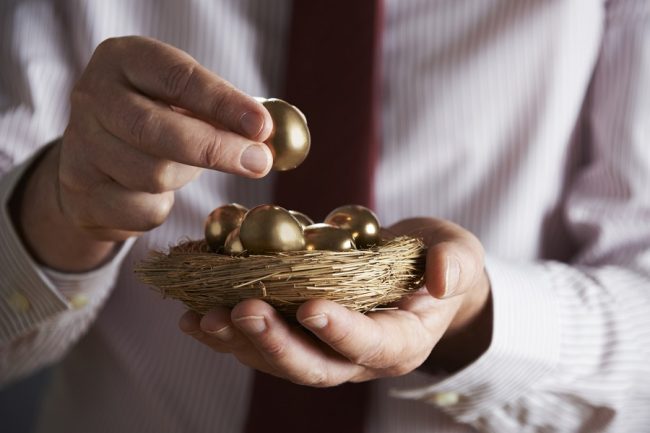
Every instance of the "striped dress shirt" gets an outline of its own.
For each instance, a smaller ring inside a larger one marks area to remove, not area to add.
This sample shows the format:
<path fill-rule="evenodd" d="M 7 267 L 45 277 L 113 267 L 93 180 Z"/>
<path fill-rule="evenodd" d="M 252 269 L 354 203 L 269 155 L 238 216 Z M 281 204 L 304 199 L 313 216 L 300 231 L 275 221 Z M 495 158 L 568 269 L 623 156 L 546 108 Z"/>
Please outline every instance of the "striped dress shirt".
<path fill-rule="evenodd" d="M 386 0 L 382 61 L 381 155 L 374 180 L 378 215 L 386 226 L 409 216 L 436 216 L 461 224 L 480 238 L 488 254 L 486 267 L 492 286 L 494 324 L 492 344 L 483 356 L 456 374 L 437 378 L 417 371 L 402 377 L 373 381 L 367 432 L 650 432 L 650 1 L 547 0 Z M 22 246 L 5 206 L 32 155 L 64 131 L 69 113 L 69 92 L 97 45 L 108 37 L 134 34 L 151 36 L 178 47 L 249 94 L 272 97 L 280 94 L 290 5 L 286 0 L 140 0 L 5 0 L 0 4 L 0 380 L 8 382 L 58 360 L 38 422 L 39 432 L 240 432 L 246 415 L 253 372 L 230 356 L 214 352 L 179 332 L 176 323 L 184 308 L 141 285 L 133 276 L 133 265 L 152 249 L 163 249 L 185 237 L 201 237 L 204 217 L 217 205 L 235 201 L 250 206 L 270 201 L 274 175 L 255 181 L 210 171 L 178 192 L 172 213 L 163 225 L 124 245 L 109 264 L 85 274 L 66 274 L 37 265 Z"/>

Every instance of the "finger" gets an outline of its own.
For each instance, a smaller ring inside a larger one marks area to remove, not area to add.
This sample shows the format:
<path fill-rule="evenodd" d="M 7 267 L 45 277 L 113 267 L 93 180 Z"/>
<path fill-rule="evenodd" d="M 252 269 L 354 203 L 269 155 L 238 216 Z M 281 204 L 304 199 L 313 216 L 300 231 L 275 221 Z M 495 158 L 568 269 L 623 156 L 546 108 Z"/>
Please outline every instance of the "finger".
<path fill-rule="evenodd" d="M 423 363 L 425 353 L 418 349 L 425 343 L 431 340 L 431 347 L 434 340 L 428 334 L 416 315 L 405 311 L 382 312 L 367 316 L 350 310 L 331 301 L 319 300 L 311 300 L 301 306 L 297 313 L 298 320 L 321 340 L 337 352 L 354 363 L 370 369 L 381 370 L 387 375 L 405 374 Z"/>
<path fill-rule="evenodd" d="M 121 242 L 133 237 L 141 236 L 144 233 L 140 231 L 130 231 L 115 229 L 109 229 L 101 227 L 89 226 L 82 226 L 83 230 L 89 234 L 93 239 L 104 241 Z"/>
<path fill-rule="evenodd" d="M 230 349 L 226 346 L 222 345 L 219 341 L 209 334 L 203 331 L 200 327 L 201 315 L 193 311 L 186 311 L 181 317 L 178 323 L 179 329 L 186 334 L 203 344 L 206 345 L 216 351 L 223 353 L 229 353 Z"/>
<path fill-rule="evenodd" d="M 179 323 L 181 330 L 214 350 L 223 353 L 231 353 L 241 362 L 250 367 L 266 373 L 282 377 L 280 372 L 273 369 L 260 354 L 249 339 L 240 332 L 230 321 L 230 309 L 218 307 L 212 310 L 202 317 L 191 311 L 184 314 Z"/>
<path fill-rule="evenodd" d="M 196 312 L 191 310 L 187 310 L 180 318 L 178 324 L 179 329 L 186 334 L 191 336 L 197 339 L 202 340 L 206 337 L 200 327 L 201 315 Z"/>
<path fill-rule="evenodd" d="M 211 336 L 218 341 L 221 346 L 226 348 L 230 351 L 243 348 L 250 343 L 246 337 L 233 325 L 230 318 L 231 310 L 223 307 L 216 307 L 202 317 L 200 324 L 200 329 L 205 333 Z"/>
<path fill-rule="evenodd" d="M 347 381 L 352 377 L 360 374 L 360 367 L 351 363 L 330 350 L 325 350 L 298 328 L 289 326 L 271 306 L 260 300 L 248 300 L 237 305 L 232 312 L 232 320 L 236 327 L 246 335 L 275 373 L 274 374 L 300 384 L 318 387 L 333 386 Z"/>
<path fill-rule="evenodd" d="M 79 226 L 87 230 L 116 230 L 130 232 L 142 232 L 150 230 L 162 224 L 170 212 L 174 202 L 174 192 L 169 192 L 154 194 L 129 190 L 107 178 L 105 180 L 86 186 L 76 186 L 68 187 L 61 182 L 61 197 L 62 207 Z"/>
<path fill-rule="evenodd" d="M 100 162 L 105 167 L 122 165 L 117 159 L 101 154 L 98 161 L 96 144 L 91 142 L 88 146 L 80 137 L 74 128 L 68 128 L 64 136 L 59 166 L 57 188 L 59 204 L 64 214 L 79 227 L 89 233 L 94 239 L 120 241 L 162 224 L 170 211 L 173 204 L 174 197 L 172 192 L 155 194 L 132 190 L 121 185 L 94 166 Z M 140 172 L 135 165 L 131 176 L 138 176 Z M 121 170 L 121 168 L 112 167 L 111 170 Z M 105 150 L 100 146 L 101 151 Z"/>
<path fill-rule="evenodd" d="M 203 343 L 220 352 L 228 352 L 233 354 L 239 361 L 252 368 L 284 378 L 284 373 L 271 366 L 253 344 L 253 342 L 231 323 L 231 312 L 228 308 L 217 307 L 206 314 L 200 321 L 200 328 L 202 332 L 198 339 Z"/>
<path fill-rule="evenodd" d="M 181 114 L 161 104 L 148 100 L 145 96 L 122 89 L 114 89 L 113 96 L 105 103 L 95 108 L 98 120 L 108 131 L 120 139 L 134 146 L 144 153 L 183 164 L 213 169 L 255 178 L 263 176 L 270 170 L 272 163 L 272 155 L 268 146 L 248 139 L 234 133 L 218 129 L 211 125 L 198 119 Z"/>
<path fill-rule="evenodd" d="M 422 238 L 427 247 L 425 284 L 431 295 L 437 298 L 443 298 L 465 293 L 481 281 L 484 276 L 484 253 L 481 243 L 469 232 L 456 224 L 446 221 L 429 218 L 412 218 L 400 222 L 389 229 L 396 233 L 403 234 Z"/>
<path fill-rule="evenodd" d="M 272 122 L 269 114 L 262 105 L 251 97 L 236 89 L 233 85 L 202 66 L 188 54 L 176 48 L 153 39 L 138 37 L 128 37 L 109 40 L 102 44 L 101 51 L 107 53 L 107 59 L 124 57 L 124 52 L 129 54 L 119 65 L 125 78 L 134 86 L 145 94 L 191 111 L 204 119 L 213 120 L 225 126 L 232 131 L 260 141 L 265 140 L 271 134 Z"/>
<path fill-rule="evenodd" d="M 179 328 L 185 333 L 190 334 L 200 331 L 200 325 L 201 315 L 196 312 L 191 310 L 187 310 L 180 318 L 178 324 Z"/>
<path fill-rule="evenodd" d="M 86 147 L 93 148 L 88 150 L 94 153 L 92 162 L 98 170 L 127 189 L 155 194 L 177 190 L 196 178 L 202 172 L 199 168 L 151 156 L 125 143 L 106 131 L 102 130 L 96 133 L 93 138 L 94 143 L 86 143 Z"/>

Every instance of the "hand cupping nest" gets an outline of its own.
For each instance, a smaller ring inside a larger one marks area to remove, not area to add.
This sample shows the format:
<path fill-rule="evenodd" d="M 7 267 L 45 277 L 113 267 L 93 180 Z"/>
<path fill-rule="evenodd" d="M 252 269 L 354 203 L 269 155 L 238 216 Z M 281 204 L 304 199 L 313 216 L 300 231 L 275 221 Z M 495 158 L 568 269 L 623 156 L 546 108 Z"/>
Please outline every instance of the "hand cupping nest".
<path fill-rule="evenodd" d="M 170 248 L 167 252 L 153 251 L 149 258 L 138 264 L 135 271 L 141 281 L 154 287 L 164 296 L 180 300 L 189 308 L 202 314 L 218 306 L 232 307 L 245 299 L 258 298 L 268 302 L 291 320 L 296 310 L 304 301 L 317 298 L 332 300 L 356 311 L 364 312 L 393 303 L 423 284 L 424 246 L 421 240 L 409 237 L 382 238 L 377 217 L 367 208 L 355 205 L 342 206 L 331 212 L 322 223 L 315 224 L 306 214 L 272 205 L 262 205 L 249 210 L 238 204 L 229 204 L 216 208 L 205 221 L 205 240 L 183 242 Z M 306 158 L 311 146 L 311 137 L 305 116 L 297 107 L 278 99 L 257 98 L 268 111 L 273 121 L 273 129 L 266 142 L 273 156 L 273 169 L 281 171 L 295 168 Z"/>
<path fill-rule="evenodd" d="M 271 205 L 262 205 L 248 211 L 240 205 L 230 204 L 215 209 L 208 217 L 205 224 L 205 240 L 181 242 L 166 252 L 155 251 L 135 268 L 141 281 L 156 288 L 166 297 L 181 300 L 189 308 L 202 314 L 217 306 L 232 307 L 245 299 L 258 298 L 270 303 L 288 318 L 292 318 L 300 304 L 308 300 L 318 298 L 332 300 L 356 311 L 365 312 L 391 304 L 422 285 L 424 265 L 424 246 L 421 240 L 404 236 L 387 239 L 380 236 L 380 226 L 375 215 L 365 207 L 353 205 L 340 207 L 331 212 L 323 223 L 314 224 L 306 215 Z"/>

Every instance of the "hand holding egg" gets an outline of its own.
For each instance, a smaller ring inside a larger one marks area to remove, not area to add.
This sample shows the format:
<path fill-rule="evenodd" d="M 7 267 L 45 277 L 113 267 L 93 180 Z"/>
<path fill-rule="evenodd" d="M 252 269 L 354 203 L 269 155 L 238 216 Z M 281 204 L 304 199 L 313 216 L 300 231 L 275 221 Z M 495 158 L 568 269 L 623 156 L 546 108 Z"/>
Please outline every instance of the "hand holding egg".
<path fill-rule="evenodd" d="M 310 134 L 304 114 L 296 107 L 282 100 L 275 98 L 266 99 L 262 98 L 257 98 L 269 112 L 273 121 L 273 129 L 270 136 L 265 142 L 271 150 L 273 157 L 273 163 L 272 168 L 277 171 L 283 171 L 294 169 L 304 161 L 308 154 L 311 141 Z"/>

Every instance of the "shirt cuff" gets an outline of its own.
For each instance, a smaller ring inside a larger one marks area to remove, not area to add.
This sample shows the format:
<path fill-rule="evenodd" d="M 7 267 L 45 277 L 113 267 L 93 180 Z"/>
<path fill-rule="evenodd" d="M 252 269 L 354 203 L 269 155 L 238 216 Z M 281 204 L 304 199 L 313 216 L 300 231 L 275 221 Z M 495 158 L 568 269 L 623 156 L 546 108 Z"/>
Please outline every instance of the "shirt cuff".
<path fill-rule="evenodd" d="M 554 369 L 559 362 L 560 340 L 559 312 L 545 265 L 541 264 L 519 263 L 508 262 L 490 257 L 486 259 L 486 268 L 491 284 L 493 308 L 493 334 L 490 347 L 479 359 L 459 372 L 427 386 L 390 391 L 394 397 L 426 401 L 434 404 L 458 420 L 464 422 L 472 422 L 487 411 L 504 405 L 529 391 L 533 385 Z"/>
<path fill-rule="evenodd" d="M 28 332 L 39 324 L 50 318 L 67 310 L 81 308 L 94 298 L 102 296 L 114 283 L 120 264 L 135 240 L 130 239 L 122 244 L 111 261 L 101 267 L 86 273 L 68 274 L 41 267 L 36 263 L 27 251 L 13 225 L 8 207 L 8 203 L 12 193 L 25 172 L 40 154 L 39 152 L 33 157 L 11 170 L 0 178 L 0 262 L 0 339 L 0 347 L 5 347 L 12 341 Z"/>

